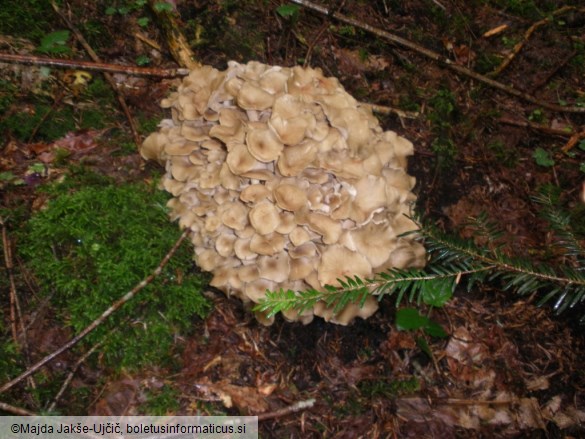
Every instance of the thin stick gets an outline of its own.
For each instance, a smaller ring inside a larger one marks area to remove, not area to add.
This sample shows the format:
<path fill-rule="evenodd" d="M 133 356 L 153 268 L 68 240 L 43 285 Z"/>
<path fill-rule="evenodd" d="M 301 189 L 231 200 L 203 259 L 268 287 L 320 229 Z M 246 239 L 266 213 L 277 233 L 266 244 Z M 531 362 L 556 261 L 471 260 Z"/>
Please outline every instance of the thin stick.
<path fill-rule="evenodd" d="M 59 59 L 26 55 L 8 54 L 0 53 L 0 62 L 9 62 L 34 65 L 42 65 L 63 68 L 67 68 L 114 73 L 124 73 L 129 75 L 144 76 L 151 76 L 169 78 L 185 75 L 189 73 L 189 69 L 171 69 L 149 68 L 132 66 L 128 66 L 88 61 Z"/>
<path fill-rule="evenodd" d="M 113 78 L 109 73 L 104 72 L 103 74 L 106 79 L 116 94 L 119 103 L 125 114 L 129 124 L 137 148 L 142 142 L 136 124 L 123 95 L 122 95 Z M 95 52 L 87 42 L 81 33 L 61 11 L 54 0 L 51 0 L 51 4 L 56 13 L 74 34 L 77 39 L 87 52 L 94 62 L 102 62 Z"/>
<path fill-rule="evenodd" d="M 300 401 L 295 403 L 291 405 L 275 411 L 267 413 L 263 413 L 258 415 L 258 421 L 264 421 L 270 419 L 282 417 L 287 415 L 293 413 L 307 409 L 313 407 L 315 403 L 315 399 L 307 399 L 309 400 Z"/>
<path fill-rule="evenodd" d="M 319 13 L 330 16 L 340 21 L 365 30 L 398 45 L 414 51 L 441 64 L 457 73 L 477 80 L 492 87 L 539 106 L 556 112 L 579 113 L 585 113 L 585 107 L 565 106 L 544 102 L 529 94 L 494 80 L 488 77 L 475 72 L 461 65 L 455 63 L 451 60 L 439 54 L 414 43 L 408 40 L 346 16 L 336 12 L 331 12 L 326 8 L 315 4 L 307 0 L 291 0 L 292 2 L 303 6 Z"/>
<path fill-rule="evenodd" d="M 177 241 L 158 266 L 153 272 L 117 301 L 100 316 L 76 336 L 57 350 L 43 358 L 20 375 L 4 385 L 0 389 L 0 393 L 5 392 L 21 381 L 34 373 L 46 364 L 74 346 L 86 336 L 104 322 L 107 318 L 135 296 L 139 292 L 150 283 L 158 276 L 189 233 L 189 229 L 185 229 Z"/>
<path fill-rule="evenodd" d="M 4 218 L 0 218 L 0 223 L 2 230 L 2 237 L 4 256 L 5 267 L 8 275 L 10 287 L 10 295 L 9 299 L 10 303 L 10 323 L 13 341 L 18 345 L 17 319 L 16 314 L 16 288 L 13 273 L 13 269 L 10 242 L 7 235 Z"/>
<path fill-rule="evenodd" d="M 562 129 L 553 128 L 534 123 L 529 121 L 525 121 L 517 120 L 510 118 L 506 117 L 502 117 L 497 120 L 501 123 L 531 129 L 553 135 L 566 137 L 572 135 L 574 131 L 571 127 L 569 131 Z"/>
<path fill-rule="evenodd" d="M 76 372 L 79 368 L 83 362 L 87 360 L 95 350 L 103 344 L 103 340 L 93 345 L 76 363 L 72 369 L 63 383 L 60 389 L 49 406 L 48 409 L 49 412 L 53 411 L 56 405 L 60 399 L 71 382 Z"/>
<path fill-rule="evenodd" d="M 0 402 L 0 410 L 1 410 L 20 416 L 36 416 L 37 414 L 33 412 L 31 412 L 25 409 L 18 407 L 2 402 Z"/>
<path fill-rule="evenodd" d="M 490 76 L 496 76 L 500 74 L 512 61 L 517 55 L 537 28 L 542 26 L 551 22 L 552 18 L 575 9 L 575 7 L 569 6 L 565 6 L 552 12 L 549 16 L 535 23 L 525 32 L 523 40 L 518 43 L 513 47 L 512 51 L 508 54 L 504 60 L 494 71 L 489 73 Z"/>
<path fill-rule="evenodd" d="M 2 230 L 2 237 L 4 253 L 5 265 L 8 275 L 10 287 L 10 313 L 11 327 L 13 339 L 18 350 L 20 347 L 17 326 L 19 326 L 22 334 L 22 350 L 28 367 L 31 361 L 29 351 L 27 334 L 23 319 L 14 278 L 11 242 L 8 236 L 4 217 L 0 219 L 0 223 Z M 36 383 L 32 377 L 29 377 L 29 383 L 33 390 L 37 388 Z"/>

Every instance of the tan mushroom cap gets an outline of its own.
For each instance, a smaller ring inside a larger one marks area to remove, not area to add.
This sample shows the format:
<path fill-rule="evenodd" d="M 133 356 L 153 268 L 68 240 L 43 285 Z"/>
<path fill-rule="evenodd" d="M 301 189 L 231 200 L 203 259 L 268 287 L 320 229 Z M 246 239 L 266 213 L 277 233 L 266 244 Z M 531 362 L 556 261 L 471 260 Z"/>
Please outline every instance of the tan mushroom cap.
<path fill-rule="evenodd" d="M 156 132 L 149 135 L 144 141 L 141 146 L 140 151 L 141 156 L 146 160 L 153 160 L 158 161 L 162 163 L 165 158 L 163 151 L 165 146 L 168 141 L 168 136 L 160 132 Z"/>
<path fill-rule="evenodd" d="M 253 125 L 250 125 L 246 137 L 246 144 L 251 155 L 258 160 L 262 162 L 270 162 L 278 159 L 284 147 L 284 146 L 267 126 L 262 123 L 257 123 Z"/>
<path fill-rule="evenodd" d="M 261 167 L 260 163 L 250 154 L 245 144 L 238 144 L 232 145 L 232 149 L 227 154 L 226 162 L 230 170 L 233 174 L 240 175 Z"/>
<path fill-rule="evenodd" d="M 344 280 L 346 276 L 359 276 L 363 278 L 372 275 L 372 268 L 366 257 L 339 245 L 332 245 L 325 248 L 322 254 L 321 260 L 318 269 L 318 279 L 321 285 L 332 285 L 334 286 L 339 285 L 337 278 Z"/>
<path fill-rule="evenodd" d="M 259 254 L 253 251 L 250 246 L 252 237 L 248 238 L 239 238 L 235 241 L 234 246 L 234 252 L 237 258 L 243 261 L 248 261 L 256 259 Z"/>
<path fill-rule="evenodd" d="M 276 287 L 276 283 L 267 279 L 259 278 L 251 282 L 246 283 L 244 290 L 245 294 L 249 299 L 255 303 L 258 303 L 262 299 L 266 297 L 266 290 L 274 291 Z"/>
<path fill-rule="evenodd" d="M 254 206 L 249 213 L 249 219 L 251 224 L 260 235 L 266 235 L 274 232 L 280 223 L 280 217 L 278 209 L 271 203 L 267 201 L 262 201 Z"/>
<path fill-rule="evenodd" d="M 294 212 L 307 204 L 307 197 L 306 192 L 294 185 L 290 184 L 282 184 L 273 189 L 273 195 L 276 203 L 281 209 Z"/>
<path fill-rule="evenodd" d="M 286 252 L 280 252 L 270 256 L 260 256 L 257 261 L 258 272 L 261 278 L 270 280 L 279 283 L 285 282 L 288 279 L 290 270 L 290 258 Z"/>
<path fill-rule="evenodd" d="M 317 156 L 318 151 L 316 142 L 310 140 L 306 140 L 301 143 L 293 146 L 289 146 L 285 147 L 277 162 L 278 169 L 282 175 L 287 177 L 292 176 L 297 176 L 313 163 Z"/>
<path fill-rule="evenodd" d="M 243 189 L 238 197 L 244 202 L 254 204 L 258 203 L 269 198 L 272 192 L 263 184 L 252 184 Z"/>
<path fill-rule="evenodd" d="M 244 82 L 238 92 L 237 97 L 238 106 L 247 110 L 264 110 L 272 106 L 274 101 L 274 96 L 256 85 L 249 82 Z"/>
<path fill-rule="evenodd" d="M 337 242 L 342 232 L 341 224 L 327 216 L 319 213 L 310 213 L 308 216 L 308 227 L 315 232 L 321 235 L 324 244 L 333 244 Z"/>
<path fill-rule="evenodd" d="M 241 203 L 237 202 L 232 202 L 230 203 L 226 203 L 222 209 L 221 218 L 222 223 L 226 226 L 232 229 L 237 230 L 243 230 L 248 223 L 248 208 Z"/>
<path fill-rule="evenodd" d="M 299 258 L 293 259 L 291 258 L 289 262 L 290 266 L 289 279 L 292 281 L 301 280 L 305 280 L 311 273 L 315 271 L 315 265 L 314 261 L 308 258 Z"/>
<path fill-rule="evenodd" d="M 318 302 L 315 307 L 314 310 L 315 315 L 322 317 L 326 321 L 346 326 L 350 323 L 357 317 L 367 319 L 376 312 L 379 307 L 376 299 L 371 296 L 368 296 L 362 308 L 359 304 L 350 303 L 335 315 L 333 307 L 328 307 L 322 302 Z"/>
<path fill-rule="evenodd" d="M 253 235 L 250 241 L 250 249 L 251 251 L 260 255 L 273 255 L 283 250 L 285 245 L 285 240 L 283 236 L 277 233 L 272 233 L 268 235 L 261 235 L 257 234 Z"/>

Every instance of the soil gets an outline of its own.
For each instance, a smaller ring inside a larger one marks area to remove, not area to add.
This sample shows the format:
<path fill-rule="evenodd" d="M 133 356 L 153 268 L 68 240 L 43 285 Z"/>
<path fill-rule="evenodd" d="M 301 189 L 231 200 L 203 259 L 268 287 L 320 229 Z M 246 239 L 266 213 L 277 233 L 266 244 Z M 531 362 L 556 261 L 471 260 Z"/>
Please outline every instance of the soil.
<path fill-rule="evenodd" d="M 260 326 L 239 303 L 212 289 L 207 293 L 215 307 L 205 321 L 193 321 L 195 335 L 177 338 L 175 364 L 115 375 L 94 363 L 82 366 L 70 387 L 90 389 L 84 397 L 64 398 L 56 407 L 61 414 L 143 414 L 146 397 L 167 386 L 175 390 L 177 405 L 167 413 L 179 415 L 205 414 L 260 415 L 260 437 L 397 438 L 466 437 L 585 437 L 585 336 L 578 321 L 585 311 L 582 305 L 557 316 L 551 306 L 536 307 L 540 293 L 520 297 L 496 284 L 460 288 L 446 307 L 434 310 L 432 316 L 450 334 L 445 340 L 395 329 L 395 307 L 389 297 L 374 316 L 345 327 L 328 324 L 319 319 L 306 326 L 284 322 L 280 317 L 271 327 Z M 466 225 L 469 217 L 484 214 L 505 232 L 501 245 L 506 253 L 550 264 L 550 244 L 555 239 L 532 199 L 546 183 L 559 188 L 561 206 L 579 220 L 584 212 L 585 113 L 552 111 L 462 75 L 417 52 L 385 41 L 382 37 L 300 7 L 284 17 L 278 1 L 177 0 L 169 3 L 175 6 L 180 26 L 200 62 L 222 69 L 230 59 L 290 66 L 306 62 L 339 79 L 349 92 L 364 102 L 415 113 L 407 118 L 394 112 L 378 115 L 383 126 L 411 140 L 416 148 L 408 169 L 416 178 L 417 208 L 423 218 L 454 234 L 473 239 L 473 232 Z M 320 2 L 362 23 L 399 35 L 471 70 L 489 75 L 509 56 L 510 66 L 491 78 L 532 95 L 540 102 L 582 107 L 585 103 L 585 12 L 576 1 L 392 1 Z M 137 24 L 145 12 L 139 9 L 105 16 L 103 2 L 68 1 L 74 24 L 88 34 L 88 41 L 107 64 L 127 64 L 147 53 L 152 67 L 176 68 L 153 15 L 147 28 Z M 24 208 L 26 216 L 42 207 L 45 196 L 36 191 L 37 183 L 58 179 L 66 170 L 50 154 L 52 141 L 33 136 L 25 141 L 6 131 L 1 144 L 0 168 L 26 180 L 26 186 L 0 183 L 2 212 Z M 128 121 L 113 100 L 116 121 L 102 130 L 80 129 L 64 139 L 73 150 L 72 159 L 121 182 L 151 180 L 155 166 L 144 164 L 136 152 L 124 153 L 113 132 L 129 132 Z M 157 106 L 176 80 L 122 75 L 115 78 L 134 118 L 161 120 L 164 112 Z M 65 329 L 52 329 L 49 311 L 28 334 L 34 358 L 57 348 L 72 336 Z M 76 94 L 59 71 L 52 91 L 56 109 Z M 37 411 L 30 397 L 11 392 L 3 402 Z M 38 67 L 4 67 L 0 71 L 0 80 L 18 81 L 15 70 L 34 72 Z M 68 370 L 82 354 L 69 352 L 50 368 Z M 20 46 L 3 34 L 0 48 L 6 53 Z M 50 172 L 33 175 L 26 171 L 41 160 Z M 534 155 L 540 147 L 555 164 L 545 166 Z M 6 112 L 25 111 L 31 104 L 17 100 Z M 84 49 L 74 41 L 71 58 L 84 59 Z M 311 400 L 315 403 L 297 411 L 294 404 Z M 53 29 L 64 28 L 57 17 L 52 17 Z M 554 263 L 574 263 L 561 254 Z M 157 41 L 161 46 L 155 50 L 148 42 Z M 8 319 L 8 299 L 2 299 Z"/>

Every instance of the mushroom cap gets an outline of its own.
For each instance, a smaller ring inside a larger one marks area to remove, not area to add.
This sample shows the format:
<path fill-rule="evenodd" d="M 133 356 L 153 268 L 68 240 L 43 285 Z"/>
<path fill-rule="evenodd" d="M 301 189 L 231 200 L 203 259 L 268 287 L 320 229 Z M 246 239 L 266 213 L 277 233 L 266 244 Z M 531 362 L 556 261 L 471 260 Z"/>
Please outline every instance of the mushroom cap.
<path fill-rule="evenodd" d="M 290 184 L 281 184 L 274 189 L 273 192 L 274 199 L 276 203 L 281 209 L 293 212 L 305 206 L 307 202 L 307 196 L 305 192 L 297 186 Z"/>
<path fill-rule="evenodd" d="M 262 201 L 254 206 L 249 213 L 249 219 L 252 226 L 260 235 L 266 235 L 274 232 L 280 223 L 280 217 L 278 209 L 271 203 L 267 201 Z"/>
<path fill-rule="evenodd" d="M 332 245 L 325 248 L 322 254 L 321 260 L 318 269 L 318 279 L 322 287 L 326 285 L 339 285 L 338 279 L 344 279 L 347 277 L 359 276 L 364 278 L 372 274 L 372 268 L 366 257 L 359 253 L 350 250 L 339 245 Z"/>
<path fill-rule="evenodd" d="M 254 126 L 250 125 L 246 137 L 246 144 L 251 155 L 258 160 L 262 162 L 271 162 L 278 159 L 284 147 L 284 146 L 268 127 L 262 123 L 258 123 Z"/>
<path fill-rule="evenodd" d="M 260 278 L 267 279 L 279 283 L 285 282 L 288 279 L 290 270 L 290 258 L 286 252 L 280 252 L 270 256 L 260 256 L 257 261 L 257 265 Z"/>

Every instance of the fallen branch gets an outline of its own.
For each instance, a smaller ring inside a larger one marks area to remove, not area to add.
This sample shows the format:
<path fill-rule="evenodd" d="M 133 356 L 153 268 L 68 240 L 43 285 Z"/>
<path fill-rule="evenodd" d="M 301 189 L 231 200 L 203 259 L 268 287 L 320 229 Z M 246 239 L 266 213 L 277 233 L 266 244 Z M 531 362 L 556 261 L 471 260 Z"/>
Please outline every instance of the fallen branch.
<path fill-rule="evenodd" d="M 518 120 L 506 117 L 500 117 L 498 120 L 499 122 L 504 124 L 516 126 L 524 128 L 528 128 L 548 134 L 567 137 L 573 135 L 573 129 L 569 128 L 569 131 L 563 129 L 553 128 L 545 126 L 528 121 Z"/>
<path fill-rule="evenodd" d="M 292 2 L 303 6 L 309 9 L 334 18 L 342 22 L 364 30 L 387 40 L 398 45 L 414 51 L 443 65 L 449 69 L 463 75 L 477 80 L 492 87 L 539 106 L 557 112 L 580 113 L 585 113 L 585 107 L 569 106 L 563 106 L 551 103 L 544 102 L 529 94 L 494 80 L 488 77 L 475 72 L 465 67 L 455 63 L 451 60 L 437 53 L 425 48 L 406 39 L 351 18 L 336 12 L 331 12 L 326 8 L 315 4 L 307 0 L 291 0 Z"/>
<path fill-rule="evenodd" d="M 0 402 L 0 410 L 20 416 L 37 416 L 37 414 L 33 412 L 31 412 L 25 409 L 18 407 L 2 402 Z"/>
<path fill-rule="evenodd" d="M 258 414 L 258 421 L 265 421 L 265 420 L 277 418 L 285 416 L 289 414 L 304 410 L 310 408 L 312 408 L 315 403 L 315 399 L 307 399 L 309 400 L 300 401 L 291 405 L 275 411 L 273 412 Z"/>
<path fill-rule="evenodd" d="M 565 6 L 552 12 L 545 18 L 535 23 L 525 32 L 523 40 L 518 43 L 514 46 L 512 50 L 506 57 L 502 63 L 493 71 L 488 74 L 491 76 L 496 76 L 500 74 L 511 62 L 517 55 L 527 42 L 536 29 L 542 26 L 551 22 L 553 18 L 557 16 L 568 12 L 577 9 L 577 8 L 570 6 Z"/>
<path fill-rule="evenodd" d="M 123 96 L 118 88 L 116 83 L 111 74 L 104 72 L 103 74 L 106 79 L 116 94 L 119 103 L 128 121 L 137 148 L 142 142 L 135 121 Z M 61 11 L 55 2 L 55 0 L 51 0 L 51 5 L 57 14 L 73 33 L 77 39 L 87 52 L 94 62 L 102 62 L 95 52 L 87 42 L 81 33 Z"/>
<path fill-rule="evenodd" d="M 170 69 L 150 68 L 110 64 L 106 63 L 77 60 L 55 59 L 56 58 L 41 57 L 29 55 L 21 55 L 0 53 L 0 62 L 9 62 L 32 65 L 50 66 L 54 67 L 95 71 L 114 73 L 121 73 L 138 76 L 151 76 L 169 78 L 185 75 L 189 73 L 189 69 Z"/>
<path fill-rule="evenodd" d="M 15 385 L 31 375 L 64 352 L 70 349 L 82 340 L 86 336 L 94 330 L 100 325 L 112 314 L 133 298 L 139 292 L 154 280 L 158 276 L 189 233 L 189 229 L 185 229 L 172 248 L 162 260 L 159 265 L 153 272 L 117 301 L 100 316 L 76 336 L 52 353 L 43 358 L 20 375 L 4 385 L 0 389 L 0 393 L 7 391 Z"/>

